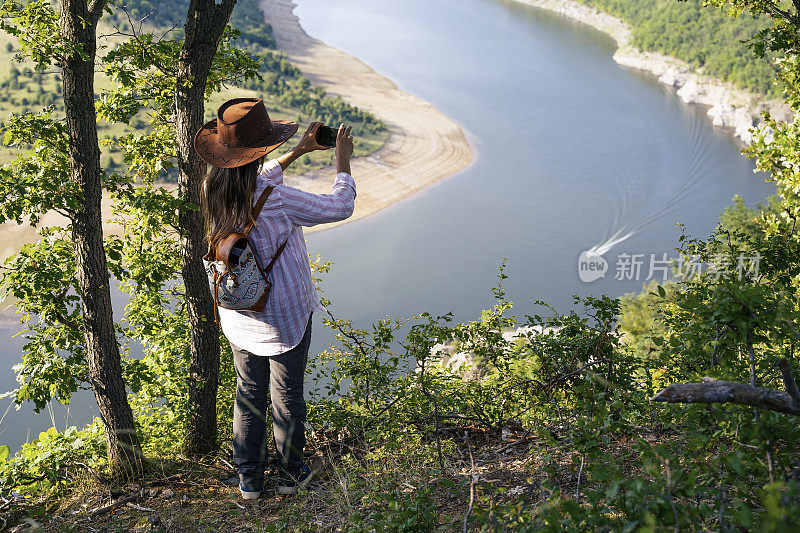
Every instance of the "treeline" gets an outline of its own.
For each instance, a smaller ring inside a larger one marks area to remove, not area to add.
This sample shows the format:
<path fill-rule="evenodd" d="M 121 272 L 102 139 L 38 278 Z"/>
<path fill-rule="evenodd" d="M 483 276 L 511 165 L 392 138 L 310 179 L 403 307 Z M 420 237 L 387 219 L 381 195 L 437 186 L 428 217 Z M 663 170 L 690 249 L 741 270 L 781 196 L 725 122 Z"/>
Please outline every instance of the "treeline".
<path fill-rule="evenodd" d="M 754 50 L 741 44 L 771 24 L 766 16 L 755 17 L 747 12 L 735 17 L 729 16 L 724 8 L 703 7 L 701 0 L 577 0 L 622 19 L 631 25 L 633 32 L 633 44 L 643 50 L 652 51 L 679 58 L 697 67 L 702 67 L 705 73 L 730 82 L 741 88 L 749 89 L 771 96 L 779 96 L 781 91 L 773 85 L 775 70 L 768 59 L 760 56 Z"/>
<path fill-rule="evenodd" d="M 240 85 L 244 88 L 276 97 L 280 103 L 299 110 L 303 116 L 333 124 L 344 122 L 353 124 L 356 134 L 373 134 L 385 130 L 385 125 L 371 114 L 349 105 L 339 97 L 328 96 L 322 88 L 312 86 L 309 80 L 303 76 L 299 69 L 293 66 L 277 48 L 271 26 L 267 23 L 257 0 L 239 0 L 231 16 L 230 25 L 239 32 L 238 45 L 258 58 L 261 64 L 259 72 L 261 79 L 252 79 Z M 188 0 L 167 0 L 160 2 L 145 0 L 134 0 L 125 6 L 134 22 L 143 19 L 159 28 L 175 27 L 176 35 L 181 36 Z M 121 28 L 127 23 L 118 11 L 115 16 Z"/>
<path fill-rule="evenodd" d="M 363 155 L 365 149 L 371 151 L 380 141 L 380 133 L 387 131 L 384 123 L 371 114 L 348 104 L 338 96 L 328 96 L 321 87 L 314 86 L 277 48 L 271 27 L 266 22 L 257 0 L 240 0 L 236 5 L 229 24 L 240 34 L 236 40 L 236 46 L 254 56 L 260 64 L 259 77 L 239 82 L 240 88 L 254 91 L 274 104 L 285 107 L 281 111 L 291 119 L 301 122 L 319 120 L 329 124 L 352 123 L 357 138 L 368 139 L 369 147 L 357 147 L 357 155 Z M 60 95 L 62 89 L 60 75 L 46 72 L 12 62 L 7 77 L 0 75 L 0 105 L 14 113 L 19 114 L 51 106 L 56 115 L 63 116 L 63 104 Z M 184 0 L 167 0 L 160 2 L 145 0 L 132 0 L 103 20 L 124 34 L 152 30 L 168 39 L 182 39 L 188 2 Z M 148 120 L 147 113 L 141 112 L 125 124 L 98 123 L 101 136 L 115 140 L 131 128 L 137 130 L 146 127 Z M 124 172 L 120 155 L 115 149 L 108 149 L 103 158 L 104 167 L 110 172 Z M 300 171 L 323 163 L 322 161 L 310 162 L 306 159 L 298 163 L 296 170 Z M 175 182 L 176 176 L 172 169 L 164 173 L 161 179 L 165 182 Z M 5 51 L 10 59 L 15 51 L 14 46 L 9 43 Z M 207 115 L 214 111 L 213 106 L 207 106 Z M 4 122 L 0 121 L 0 129 L 4 128 Z"/>
<path fill-rule="evenodd" d="M 46 106 L 57 104 L 62 88 L 60 75 L 56 74 L 55 79 L 55 84 L 52 92 L 45 80 L 45 74 L 40 70 L 34 71 L 29 67 L 25 67 L 21 70 L 12 63 L 7 77 L 0 80 L 0 103 L 8 102 L 12 105 L 26 107 L 33 105 Z"/>
<path fill-rule="evenodd" d="M 185 16 L 189 2 L 185 0 L 166 0 L 162 1 L 140 0 L 135 0 L 125 4 L 125 8 L 130 16 L 131 21 L 117 11 L 112 18 L 116 19 L 123 30 L 130 27 L 130 22 L 144 21 L 157 27 L 169 28 L 174 26 L 177 34 L 182 37 L 185 20 Z M 243 40 L 249 43 L 257 44 L 264 48 L 275 49 L 276 43 L 270 26 L 265 23 L 263 14 L 256 0 L 238 1 L 230 19 L 229 24 L 241 32 Z"/>

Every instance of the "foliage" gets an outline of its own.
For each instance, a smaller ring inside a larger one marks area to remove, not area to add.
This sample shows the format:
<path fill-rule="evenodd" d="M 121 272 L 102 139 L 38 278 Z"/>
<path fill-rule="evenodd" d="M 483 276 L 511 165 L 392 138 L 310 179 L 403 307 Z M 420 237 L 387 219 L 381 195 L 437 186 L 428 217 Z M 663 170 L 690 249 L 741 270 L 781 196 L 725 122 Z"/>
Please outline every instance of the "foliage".
<path fill-rule="evenodd" d="M 149 78 L 156 78 L 165 70 L 170 70 L 182 41 L 184 20 L 188 2 L 172 1 L 155 3 L 136 0 L 115 7 L 100 23 L 101 32 L 105 37 L 99 41 L 100 49 L 107 49 L 104 72 L 98 75 L 95 83 L 99 90 L 99 113 L 107 122 L 98 123 L 101 138 L 105 139 L 103 161 L 109 172 L 124 173 L 129 169 L 121 160 L 124 152 L 118 143 L 118 138 L 135 136 L 150 124 L 150 108 L 165 103 L 171 93 L 132 88 L 130 77 L 135 72 Z M 330 124 L 348 123 L 354 125 L 354 132 L 359 138 L 355 155 L 364 155 L 378 149 L 387 135 L 386 126 L 372 115 L 354 107 L 314 86 L 276 49 L 271 29 L 264 20 L 260 6 L 255 0 L 238 1 L 221 44 L 231 61 L 219 64 L 228 74 L 212 76 L 218 81 L 208 111 L 213 111 L 226 95 L 251 91 L 264 98 L 274 117 L 301 121 L 321 120 Z M 12 55 L 13 48 L 0 53 L 0 57 L 11 62 L 8 77 L 0 80 L 0 104 L 18 116 L 47 107 L 57 121 L 63 116 L 60 73 L 43 69 L 49 64 L 44 55 L 68 52 L 58 38 L 58 15 L 48 2 L 32 2 L 23 6 L 9 1 L 4 4 L 8 18 L 2 23 L 7 32 L 29 43 L 48 37 L 54 44 L 39 46 L 28 44 Z M 293 171 L 303 171 L 330 163 L 330 153 L 321 153 L 295 163 Z M 167 166 L 158 175 L 157 181 L 176 182 L 176 172 Z M 126 93 L 119 93 L 118 82 L 130 88 Z M 35 17 L 35 30 L 23 31 Z M 160 68 L 149 71 L 143 67 L 155 63 Z M 256 61 L 255 70 L 246 65 L 246 61 Z"/>
<path fill-rule="evenodd" d="M 9 457 L 0 453 L 0 494 L 6 495 L 12 491 L 24 494 L 48 494 L 62 492 L 87 474 L 86 470 L 100 467 L 105 461 L 105 445 L 102 426 L 99 419 L 80 431 L 73 426 L 60 433 L 53 427 L 40 433 L 37 439 L 23 445 L 20 451 Z"/>
<path fill-rule="evenodd" d="M 403 532 L 434 531 L 437 520 L 437 504 L 426 491 L 400 492 L 394 486 L 391 490 L 368 495 L 374 508 L 365 514 L 357 512 L 352 515 L 347 530 L 354 532 L 390 531 Z"/>
<path fill-rule="evenodd" d="M 25 313 L 24 319 L 28 328 L 24 331 L 27 341 L 22 350 L 22 360 L 13 367 L 21 387 L 11 393 L 17 403 L 28 401 L 33 402 L 37 411 L 43 409 L 52 397 L 67 405 L 71 396 L 78 388 L 87 388 L 89 381 L 84 340 L 80 325 L 83 321 L 79 300 L 76 294 L 75 263 L 71 238 L 56 227 L 42 232 L 44 238 L 37 243 L 24 245 L 0 276 L 0 280 L 7 292 L 19 300 L 18 311 Z M 31 316 L 38 316 L 40 320 L 33 322 Z"/>
<path fill-rule="evenodd" d="M 467 485 L 449 481 L 459 469 L 456 451 L 464 457 L 477 428 L 517 427 L 537 443 L 524 497 L 510 497 L 507 486 L 478 477 L 472 523 L 482 530 L 549 531 L 597 529 L 627 531 L 670 528 L 707 529 L 768 529 L 789 531 L 800 502 L 800 488 L 791 473 L 797 466 L 799 428 L 785 416 L 763 412 L 756 422 L 751 408 L 672 407 L 659 410 L 647 401 L 648 393 L 666 380 L 664 372 L 644 372 L 645 362 L 623 342 L 616 327 L 620 311 L 619 301 L 605 297 L 576 299 L 579 309 L 561 315 L 540 302 L 544 313 L 518 318 L 509 314 L 512 306 L 501 286 L 495 289 L 496 305 L 471 322 L 453 325 L 449 316 L 435 317 L 423 314 L 410 320 L 385 320 L 364 331 L 331 316 L 327 323 L 339 332 L 339 343 L 313 365 L 316 375 L 309 415 L 312 440 L 329 449 L 351 450 L 332 465 L 330 503 L 332 509 L 345 501 L 343 524 L 348 531 L 392 530 L 429 531 L 453 521 L 436 511 L 444 497 L 464 501 Z M 164 313 L 141 324 L 151 324 L 153 341 L 141 371 L 151 381 L 139 389 L 135 400 L 147 448 L 161 458 L 177 452 L 181 412 L 185 400 L 180 377 L 187 360 L 170 358 L 165 345 L 160 357 L 156 332 L 163 329 L 164 345 L 180 321 Z M 664 321 L 668 333 L 660 349 L 668 351 L 675 336 L 691 337 L 670 320 L 684 296 L 677 285 Z M 444 358 L 445 343 L 471 355 L 476 368 L 453 369 Z M 267 530 L 289 530 L 309 512 L 300 504 L 291 507 Z M 229 409 L 234 380 L 226 353 L 221 388 L 221 414 Z M 763 453 L 768 445 L 774 462 L 788 477 L 765 483 L 768 472 Z M 651 365 L 678 374 L 694 371 L 683 362 L 667 366 L 666 361 L 680 354 L 671 353 Z M 563 477 L 566 468 L 581 472 L 579 479 Z"/>
<path fill-rule="evenodd" d="M 35 0 L 19 4 L 13 0 L 5 0 L 0 9 L 0 28 L 17 38 L 22 54 L 30 57 L 38 69 L 58 64 L 61 59 L 76 53 L 84 57 L 80 43 L 71 42 L 63 38 L 59 25 L 59 15 L 48 0 Z"/>
<path fill-rule="evenodd" d="M 642 50 L 653 51 L 679 58 L 697 67 L 702 67 L 704 73 L 730 82 L 739 87 L 751 89 L 763 94 L 778 96 L 781 92 L 774 87 L 775 69 L 770 63 L 770 57 L 764 58 L 759 51 L 746 48 L 741 44 L 769 26 L 769 19 L 764 16 L 753 17 L 748 15 L 734 16 L 721 9 L 707 8 L 703 0 L 659 0 L 655 2 L 640 0 L 578 0 L 622 19 L 630 24 L 633 32 L 632 44 Z"/>
<path fill-rule="evenodd" d="M 70 180 L 66 128 L 63 122 L 53 118 L 49 109 L 40 113 L 11 117 L 6 127 L 3 142 L 6 146 L 23 148 L 29 146 L 33 147 L 25 153 L 18 155 L 16 159 L 0 168 L 0 188 L 5 198 L 17 200 L 4 202 L 0 209 L 2 220 L 10 220 L 19 224 L 23 222 L 23 217 L 28 217 L 31 223 L 38 223 L 42 215 L 50 210 L 55 210 L 63 214 L 67 214 L 76 209 L 81 201 L 80 193 Z"/>
<path fill-rule="evenodd" d="M 742 197 L 738 194 L 734 196 L 733 205 L 724 209 L 720 215 L 719 222 L 720 230 L 730 236 L 733 234 L 743 233 L 750 237 L 755 237 L 758 235 L 763 235 L 763 219 L 773 216 L 778 215 L 782 209 L 780 199 L 776 196 L 770 196 L 767 200 L 766 204 L 757 203 L 753 208 L 748 207 Z"/>
<path fill-rule="evenodd" d="M 663 337 L 666 331 L 660 312 L 660 304 L 665 300 L 658 291 L 659 287 L 667 294 L 674 293 L 675 283 L 668 281 L 661 284 L 654 280 L 649 283 L 643 284 L 642 292 L 625 294 L 621 299 L 619 324 L 625 344 L 632 349 L 636 356 L 644 360 L 650 360 L 654 353 L 659 351 L 659 347 L 652 341 L 653 337 Z"/>
<path fill-rule="evenodd" d="M 671 302 L 678 285 L 673 281 L 667 281 L 660 285 L 656 280 L 644 285 L 641 292 L 626 294 L 621 299 L 620 329 L 623 333 L 625 343 L 632 348 L 639 357 L 649 358 L 661 349 L 652 340 L 664 337 L 668 330 L 664 323 L 662 309 L 666 303 Z M 773 196 L 769 198 L 766 204 L 757 204 L 752 208 L 748 207 L 741 196 L 735 195 L 733 205 L 724 209 L 719 218 L 719 228 L 717 237 L 724 240 L 736 240 L 738 235 L 744 235 L 750 239 L 765 235 L 762 220 L 766 216 L 773 216 L 780 213 L 780 203 L 777 197 Z M 721 256 L 715 256 L 711 259 L 721 261 Z M 737 266 L 739 257 L 735 258 Z"/>
<path fill-rule="evenodd" d="M 473 427 L 500 428 L 517 423 L 542 443 L 530 475 L 526 498 L 507 498 L 505 487 L 483 482 L 471 521 L 486 530 L 543 531 L 584 530 L 659 530 L 664 528 L 715 529 L 731 528 L 788 531 L 800 502 L 800 486 L 796 480 L 799 429 L 792 419 L 770 412 L 754 418 L 752 408 L 655 407 L 647 401 L 652 392 L 673 379 L 708 373 L 709 364 L 691 356 L 701 305 L 693 305 L 694 317 L 675 311 L 693 301 L 696 286 L 684 279 L 668 290 L 651 290 L 647 300 L 665 307 L 658 336 L 641 335 L 659 349 L 643 359 L 634 345 L 623 343 L 616 327 L 620 314 L 619 301 L 606 298 L 576 300 L 584 312 L 527 316 L 521 320 L 507 314 L 511 307 L 502 290 L 496 291 L 497 304 L 474 322 L 451 325 L 449 317 L 418 316 L 412 321 L 380 321 L 367 331 L 333 318 L 328 323 L 339 331 L 340 346 L 324 355 L 328 363 L 318 369 L 318 389 L 325 391 L 315 396 L 309 417 L 316 433 L 338 435 L 340 440 L 396 458 L 408 453 L 409 443 L 420 440 L 419 446 L 444 449 L 443 460 L 427 467 L 430 476 L 453 471 L 453 445 L 466 449 L 458 436 Z M 469 379 L 463 367 L 454 372 L 441 354 L 447 341 L 459 352 L 469 352 L 482 368 L 480 379 Z M 399 520 L 422 503 L 397 495 L 387 507 L 395 509 L 397 499 L 405 499 L 403 509 L 391 515 Z M 564 458 L 584 476 L 565 483 L 558 457 Z M 355 527 L 368 515 L 359 511 L 349 517 Z M 369 481 L 375 495 L 383 494 L 378 481 Z M 775 472 L 763 461 L 768 448 Z M 709 309 L 731 308 L 727 305 L 709 304 Z M 518 326 L 515 338 L 505 328 Z M 402 342 L 395 337 L 403 330 L 407 331 Z M 383 508 L 373 520 L 383 519 Z M 676 351 L 676 338 L 684 344 Z"/>

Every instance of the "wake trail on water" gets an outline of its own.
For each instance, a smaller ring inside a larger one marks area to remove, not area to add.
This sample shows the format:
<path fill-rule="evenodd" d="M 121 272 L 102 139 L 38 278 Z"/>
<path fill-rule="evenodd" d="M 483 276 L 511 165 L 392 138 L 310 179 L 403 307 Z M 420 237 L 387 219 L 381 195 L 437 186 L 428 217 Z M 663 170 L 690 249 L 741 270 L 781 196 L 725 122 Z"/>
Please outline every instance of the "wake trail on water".
<path fill-rule="evenodd" d="M 652 223 L 666 216 L 671 210 L 701 189 L 702 184 L 715 176 L 713 170 L 720 157 L 709 156 L 713 138 L 707 134 L 704 118 L 697 113 L 684 113 L 688 134 L 685 146 L 678 146 L 675 152 L 686 154 L 682 166 L 673 179 L 658 169 L 658 147 L 662 146 L 651 132 L 645 130 L 637 140 L 646 139 L 642 146 L 647 146 L 648 154 L 639 165 L 634 165 L 632 157 L 624 157 L 615 162 L 619 170 L 619 185 L 622 190 L 618 196 L 619 200 L 618 207 L 609 229 L 598 243 L 586 252 L 600 257 L 614 247 L 630 238 Z M 644 186 L 655 186 L 650 197 L 657 201 L 638 202 L 635 196 Z M 618 150 L 617 153 L 633 153 L 629 151 Z M 642 147 L 637 147 L 637 151 L 643 151 Z M 667 187 L 659 187 L 663 182 Z"/>

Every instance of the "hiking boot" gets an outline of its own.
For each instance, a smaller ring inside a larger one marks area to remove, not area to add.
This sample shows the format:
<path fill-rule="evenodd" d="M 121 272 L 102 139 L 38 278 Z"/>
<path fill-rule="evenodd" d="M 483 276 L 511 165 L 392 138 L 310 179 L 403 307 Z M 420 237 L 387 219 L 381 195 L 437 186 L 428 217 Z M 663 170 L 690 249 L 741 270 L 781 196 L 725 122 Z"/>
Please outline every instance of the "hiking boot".
<path fill-rule="evenodd" d="M 286 495 L 291 494 L 296 494 L 298 491 L 306 486 L 313 476 L 313 473 L 308 465 L 302 464 L 300 470 L 293 474 L 282 471 L 277 489 L 277 493 Z"/>
<path fill-rule="evenodd" d="M 249 482 L 240 481 L 239 486 L 240 492 L 243 499 L 248 500 L 254 500 L 260 497 L 262 488 L 262 484 L 251 481 Z"/>

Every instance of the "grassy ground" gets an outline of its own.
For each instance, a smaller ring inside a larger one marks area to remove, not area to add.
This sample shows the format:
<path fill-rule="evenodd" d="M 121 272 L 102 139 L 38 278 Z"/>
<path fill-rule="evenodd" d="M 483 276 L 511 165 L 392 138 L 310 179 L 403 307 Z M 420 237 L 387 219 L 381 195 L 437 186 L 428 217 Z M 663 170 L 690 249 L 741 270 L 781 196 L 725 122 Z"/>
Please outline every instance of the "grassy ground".
<path fill-rule="evenodd" d="M 539 489 L 540 483 L 557 481 L 566 495 L 579 492 L 579 462 L 567 449 L 543 450 L 541 443 L 518 428 L 492 430 L 460 427 L 443 440 L 445 469 L 440 469 L 433 443 L 415 443 L 402 450 L 363 449 L 362 445 L 344 445 L 338 440 L 310 439 L 315 449 L 306 460 L 318 471 L 314 481 L 297 496 L 280 496 L 275 493 L 274 465 L 261 500 L 244 501 L 230 479 L 236 473 L 225 459 L 206 464 L 182 460 L 158 463 L 142 483 L 112 490 L 95 482 L 87 472 L 78 490 L 60 500 L 43 501 L 13 507 L 8 525 L 36 522 L 39 532 L 105 531 L 173 532 L 340 531 L 462 531 L 465 514 L 471 513 L 470 530 L 477 530 L 476 507 L 526 501 L 533 504 L 544 495 Z M 474 505 L 470 507 L 470 493 L 474 494 Z M 115 502 L 127 502 L 107 510 Z M 625 453 L 622 445 L 614 453 Z"/>

